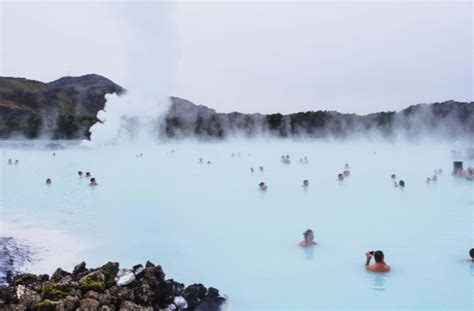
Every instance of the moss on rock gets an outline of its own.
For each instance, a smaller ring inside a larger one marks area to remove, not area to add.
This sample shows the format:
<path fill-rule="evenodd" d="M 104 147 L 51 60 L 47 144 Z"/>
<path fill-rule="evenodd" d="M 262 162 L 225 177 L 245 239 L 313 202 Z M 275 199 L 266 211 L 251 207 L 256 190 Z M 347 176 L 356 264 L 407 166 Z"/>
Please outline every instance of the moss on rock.
<path fill-rule="evenodd" d="M 105 278 L 103 274 L 101 273 L 97 273 L 97 272 L 88 275 L 82 278 L 79 282 L 79 288 L 84 292 L 86 292 L 90 290 L 98 292 L 103 292 L 105 289 Z"/>
<path fill-rule="evenodd" d="M 38 277 L 36 275 L 30 274 L 24 274 L 17 276 L 14 280 L 14 285 L 16 286 L 21 285 L 25 285 L 25 286 L 36 282 L 38 281 Z"/>
<path fill-rule="evenodd" d="M 42 286 L 41 289 L 41 294 L 44 296 L 42 297 L 48 299 L 57 300 L 62 299 L 68 295 L 68 290 L 66 289 L 61 288 L 61 287 L 54 283 L 48 283 Z"/>
<path fill-rule="evenodd" d="M 35 305 L 37 311 L 53 311 L 57 310 L 57 307 L 58 303 L 47 299 L 44 300 L 39 302 Z"/>

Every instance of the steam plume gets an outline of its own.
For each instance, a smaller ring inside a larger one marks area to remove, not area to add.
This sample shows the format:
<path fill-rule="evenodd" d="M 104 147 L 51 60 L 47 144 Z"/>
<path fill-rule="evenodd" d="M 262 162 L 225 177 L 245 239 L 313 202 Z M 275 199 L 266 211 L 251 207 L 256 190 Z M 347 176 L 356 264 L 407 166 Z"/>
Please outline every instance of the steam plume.
<path fill-rule="evenodd" d="M 126 70 L 127 82 L 126 86 L 127 92 L 123 95 L 119 96 L 115 94 L 108 95 L 104 110 L 96 115 L 103 123 L 96 123 L 91 129 L 91 144 L 100 145 L 135 140 L 148 140 L 155 128 L 155 121 L 168 110 L 170 103 L 169 94 L 175 62 L 177 46 L 174 25 L 172 19 L 172 7 L 170 3 L 156 2 L 131 2 L 112 4 L 126 24 L 128 32 L 123 34 L 125 42 L 124 70 Z"/>

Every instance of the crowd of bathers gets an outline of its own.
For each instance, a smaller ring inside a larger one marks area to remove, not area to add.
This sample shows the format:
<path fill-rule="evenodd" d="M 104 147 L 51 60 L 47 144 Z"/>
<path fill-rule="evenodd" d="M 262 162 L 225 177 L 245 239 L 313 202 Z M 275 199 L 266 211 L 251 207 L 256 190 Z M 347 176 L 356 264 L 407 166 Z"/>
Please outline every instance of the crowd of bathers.
<path fill-rule="evenodd" d="M 97 186 L 98 184 L 96 180 L 96 178 L 92 177 L 90 172 L 86 172 L 85 175 L 82 171 L 78 171 L 78 176 L 81 178 L 85 178 L 89 180 L 89 186 Z M 52 179 L 51 178 L 47 178 L 46 180 L 46 184 L 49 185 L 53 184 L 52 183 Z"/>
<path fill-rule="evenodd" d="M 469 180 L 474 181 L 474 167 L 469 167 L 467 170 L 457 169 L 453 175 L 457 177 L 463 177 Z M 425 180 L 427 184 L 438 181 L 438 176 L 442 175 L 443 172 L 442 169 L 436 169 L 433 171 L 433 175 L 429 176 Z M 337 180 L 342 181 L 350 176 L 350 169 L 349 164 L 346 163 L 342 172 L 337 175 Z M 394 187 L 405 188 L 406 185 L 403 179 L 398 180 L 396 174 L 391 174 L 391 178 L 393 182 Z M 291 163 L 289 155 L 282 155 L 280 161 L 284 164 L 289 164 Z M 268 187 L 263 181 L 259 183 L 258 188 L 261 191 L 267 191 Z M 308 160 L 306 156 L 299 160 L 299 164 L 300 163 L 308 164 Z M 306 178 L 303 182 L 303 187 L 306 188 L 309 186 L 309 182 Z M 256 171 L 251 166 L 250 170 L 252 173 Z M 259 170 L 263 172 L 263 167 L 260 165 Z M 232 154 L 233 158 L 236 155 Z M 200 159 L 201 164 L 203 159 Z"/>
<path fill-rule="evenodd" d="M 366 259 L 365 266 L 368 271 L 375 272 L 389 272 L 391 268 L 385 261 L 384 253 L 380 250 L 374 251 L 367 251 L 365 255 Z M 298 245 L 301 247 L 313 247 L 317 245 L 313 231 L 309 229 L 303 233 L 304 239 Z M 466 171 L 460 168 L 455 171 L 454 175 L 458 177 L 463 177 L 469 180 L 474 180 L 474 167 L 469 167 Z M 97 186 L 98 184 L 95 178 L 88 172 L 78 171 L 79 178 L 85 178 L 89 180 L 89 186 Z M 337 180 L 342 181 L 350 176 L 350 166 L 346 163 L 341 173 L 337 174 Z M 435 169 L 433 175 L 426 178 L 426 183 L 429 183 L 438 181 L 438 176 L 442 174 L 442 169 Z M 404 188 L 405 184 L 405 180 L 397 180 L 396 174 L 391 174 L 390 178 L 392 179 L 394 186 Z M 282 155 L 280 161 L 284 164 L 291 164 L 290 155 Z M 263 192 L 267 191 L 268 187 L 264 182 L 260 182 L 258 186 L 259 190 Z M 20 161 L 16 160 L 8 159 L 8 165 L 18 165 Z M 298 163 L 307 164 L 309 159 L 306 156 L 300 159 Z M 474 262 L 474 247 L 469 252 L 470 257 L 472 257 L 468 260 Z M 309 187 L 309 182 L 306 178 L 302 184 L 303 189 Z M 47 186 L 52 184 L 52 179 L 47 177 L 46 182 Z M 263 173 L 264 169 L 263 166 L 259 166 L 259 171 Z M 204 163 L 204 159 L 199 157 L 199 163 Z M 255 171 L 253 167 L 251 167 L 249 172 L 254 173 Z M 142 153 L 135 155 L 139 158 L 143 157 Z M 374 258 L 374 263 L 370 265 L 372 258 Z M 232 157 L 236 157 L 236 153 L 232 153 Z M 207 164 L 213 164 L 208 159 Z M 53 157 L 57 154 L 53 153 Z M 237 154 L 240 158 L 240 153 Z"/>
<path fill-rule="evenodd" d="M 474 167 L 468 167 L 466 170 L 459 168 L 456 170 L 454 175 L 457 177 L 464 178 L 467 180 L 474 181 Z"/>
<path fill-rule="evenodd" d="M 91 186 L 93 187 L 98 185 L 96 178 L 92 177 L 91 173 L 90 172 L 86 172 L 85 175 L 82 171 L 78 171 L 78 175 L 80 178 L 84 178 L 83 177 L 89 180 L 89 186 Z M 15 159 L 14 163 L 12 159 L 8 159 L 8 165 L 12 165 L 13 163 L 18 166 L 19 162 L 20 161 L 16 160 Z M 52 178 L 48 177 L 45 182 L 48 186 L 53 184 Z M 53 157 L 56 156 L 56 153 L 53 153 Z M 141 153 L 140 156 L 143 156 Z"/>

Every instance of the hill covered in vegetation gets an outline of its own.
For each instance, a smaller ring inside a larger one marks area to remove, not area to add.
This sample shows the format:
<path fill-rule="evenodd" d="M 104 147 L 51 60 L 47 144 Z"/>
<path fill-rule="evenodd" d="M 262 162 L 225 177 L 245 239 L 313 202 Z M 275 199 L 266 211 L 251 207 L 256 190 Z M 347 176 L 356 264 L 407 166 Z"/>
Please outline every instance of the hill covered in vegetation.
<path fill-rule="evenodd" d="M 288 114 L 246 114 L 237 112 L 227 113 L 219 113 L 205 106 L 196 105 L 187 100 L 171 96 L 171 105 L 167 115 L 156 120 L 161 138 L 168 139 L 196 138 L 201 139 L 222 139 L 235 136 L 244 137 L 255 137 L 259 135 L 266 135 L 271 137 L 340 138 L 375 135 L 389 140 L 398 136 L 411 137 L 441 135 L 447 138 L 474 135 L 474 102 L 463 102 L 449 101 L 437 103 L 413 105 L 399 112 L 379 112 L 366 115 L 346 114 L 333 111 L 311 111 Z M 125 89 L 106 78 L 93 74 L 76 77 L 66 77 L 47 83 L 21 78 L 0 77 L 0 138 L 24 137 L 31 139 L 37 138 L 70 139 L 89 138 L 91 125 L 99 121 L 96 117 L 98 111 L 105 107 L 105 94 L 114 93 L 123 94 Z"/>

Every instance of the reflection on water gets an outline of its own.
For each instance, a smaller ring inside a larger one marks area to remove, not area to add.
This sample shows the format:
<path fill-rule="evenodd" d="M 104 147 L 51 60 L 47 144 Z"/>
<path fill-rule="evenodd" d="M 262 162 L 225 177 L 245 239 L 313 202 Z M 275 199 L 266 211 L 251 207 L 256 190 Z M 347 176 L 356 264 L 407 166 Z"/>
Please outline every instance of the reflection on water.
<path fill-rule="evenodd" d="M 304 251 L 304 259 L 307 260 L 313 260 L 314 258 L 314 247 L 304 247 L 302 248 Z"/>
<path fill-rule="evenodd" d="M 376 294 L 380 292 L 384 292 L 385 291 L 385 287 L 386 279 L 389 278 L 389 274 L 383 274 L 379 273 L 367 272 L 367 278 L 369 282 L 370 287 Z"/>
<path fill-rule="evenodd" d="M 471 276 L 473 276 L 474 278 L 474 262 L 471 262 L 470 265 Z"/>

